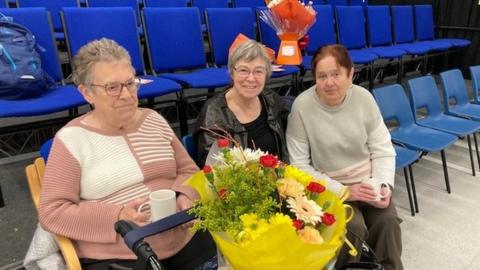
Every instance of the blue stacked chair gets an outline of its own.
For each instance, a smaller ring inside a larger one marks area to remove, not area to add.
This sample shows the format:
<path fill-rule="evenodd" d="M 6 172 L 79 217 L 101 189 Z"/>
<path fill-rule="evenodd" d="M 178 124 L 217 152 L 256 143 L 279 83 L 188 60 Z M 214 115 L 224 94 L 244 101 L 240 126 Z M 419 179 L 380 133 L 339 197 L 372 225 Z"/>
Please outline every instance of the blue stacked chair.
<path fill-rule="evenodd" d="M 0 8 L 4 8 L 8 7 L 8 4 L 6 0 L 0 0 Z"/>
<path fill-rule="evenodd" d="M 145 7 L 163 7 L 161 8 L 170 7 L 186 7 L 188 6 L 189 0 L 144 0 Z"/>
<path fill-rule="evenodd" d="M 190 134 L 189 134 L 182 137 L 182 143 L 185 148 L 189 154 L 192 159 L 197 163 L 197 156 L 198 152 L 197 151 L 197 147 L 192 135 Z"/>
<path fill-rule="evenodd" d="M 349 4 L 348 1 L 349 0 L 326 0 L 325 3 L 325 4 L 330 5 L 333 7 L 340 6 L 347 6 Z"/>
<path fill-rule="evenodd" d="M 412 167 L 413 163 L 419 159 L 420 154 L 418 151 L 407 149 L 409 148 L 402 147 L 398 145 L 393 145 L 396 153 L 396 157 L 395 164 L 397 170 L 403 168 L 406 185 L 410 208 L 412 216 L 419 212 L 418 204 L 417 199 L 414 180 Z"/>
<path fill-rule="evenodd" d="M 368 0 L 350 0 L 350 5 L 357 5 L 365 7 L 368 6 Z"/>
<path fill-rule="evenodd" d="M 479 167 L 480 169 L 480 157 L 478 149 L 478 145 L 475 133 L 480 130 L 480 123 L 475 121 L 444 114 L 441 108 L 441 103 L 436 84 L 432 76 L 426 76 L 408 80 L 408 81 L 411 104 L 416 123 L 419 125 L 431 128 L 458 136 L 460 138 L 467 138 L 470 159 L 472 171 L 472 175 L 475 176 L 475 169 L 472 152 L 471 143 L 471 135 L 473 135 Z M 422 114 L 422 117 L 417 117 L 417 112 L 423 108 L 426 108 L 426 114 Z"/>
<path fill-rule="evenodd" d="M 190 8 L 144 8 L 142 12 L 148 53 L 153 72 L 157 75 L 161 77 L 173 80 L 182 85 L 183 89 L 182 93 L 182 106 L 186 107 L 180 110 L 182 121 L 179 123 L 187 123 L 186 97 L 183 93 L 186 89 L 195 89 L 208 88 L 211 94 L 215 88 L 228 86 L 231 82 L 231 79 L 227 69 L 223 67 L 208 67 L 204 47 L 198 8 L 192 7 Z M 189 131 L 187 126 L 181 125 L 181 133 L 185 134 Z"/>
<path fill-rule="evenodd" d="M 139 33 L 142 37 L 143 35 L 143 28 L 141 27 L 140 12 L 139 5 L 137 0 L 86 0 L 86 3 L 87 7 L 129 7 L 133 9 L 131 10 L 134 10 Z"/>
<path fill-rule="evenodd" d="M 210 8 L 228 8 L 229 6 L 229 0 L 192 0 L 191 5 L 198 8 L 200 12 L 202 27 L 202 32 L 206 32 L 206 26 L 205 9 Z"/>
<path fill-rule="evenodd" d="M 480 92 L 480 65 L 475 65 L 477 66 L 472 66 L 468 69 L 470 69 L 471 78 L 472 82 L 473 102 L 472 103 L 476 104 L 480 104 L 480 96 L 479 98 Z"/>
<path fill-rule="evenodd" d="M 391 11 L 393 22 L 394 36 L 396 44 L 400 44 L 404 43 L 408 44 L 412 44 L 418 47 L 419 45 L 427 48 L 431 51 L 438 52 L 445 52 L 453 46 L 449 43 L 441 41 L 437 42 L 431 41 L 416 41 L 415 37 L 413 7 L 408 5 L 403 5 L 401 6 L 391 6 Z"/>
<path fill-rule="evenodd" d="M 30 7 L 45 7 L 50 13 L 55 33 L 56 40 L 63 41 L 65 40 L 65 36 L 63 28 L 61 19 L 60 12 L 63 7 L 79 7 L 80 5 L 79 0 L 54 0 L 56 1 L 48 0 L 17 0 L 17 4 L 19 8 Z"/>
<path fill-rule="evenodd" d="M 446 157 L 444 150 L 458 140 L 456 136 L 430 128 L 423 127 L 415 123 L 411 108 L 402 86 L 398 84 L 372 89 L 372 92 L 380 109 L 384 121 L 394 120 L 399 123 L 396 128 L 390 131 L 392 141 L 405 146 L 410 149 L 427 153 L 430 152 L 440 152 L 442 160 L 446 189 L 448 193 L 451 193 Z"/>
<path fill-rule="evenodd" d="M 466 85 L 462 74 L 459 69 L 448 70 L 450 71 L 441 72 L 440 75 L 443 87 L 444 99 L 444 103 L 445 111 L 449 114 L 455 115 L 472 119 L 476 121 L 480 121 L 480 105 L 470 103 L 468 98 Z M 455 101 L 455 104 L 450 104 L 451 99 Z"/>
<path fill-rule="evenodd" d="M 403 63 L 400 59 L 407 53 L 403 50 L 389 46 L 380 46 L 367 48 L 365 28 L 365 18 L 363 8 L 360 6 L 337 6 L 336 11 L 338 28 L 339 42 L 343 44 L 349 51 L 357 51 L 369 53 L 376 55 L 380 59 L 394 60 L 398 61 L 398 81 L 401 81 Z M 370 87 L 373 87 L 373 81 L 370 82 Z"/>
<path fill-rule="evenodd" d="M 436 39 L 434 34 L 433 11 L 431 5 L 414 5 L 415 23 L 415 28 L 416 36 L 417 40 L 421 41 L 442 42 L 450 43 L 453 47 L 458 48 L 463 48 L 467 47 L 471 44 L 471 40 L 452 38 L 446 38 Z"/>

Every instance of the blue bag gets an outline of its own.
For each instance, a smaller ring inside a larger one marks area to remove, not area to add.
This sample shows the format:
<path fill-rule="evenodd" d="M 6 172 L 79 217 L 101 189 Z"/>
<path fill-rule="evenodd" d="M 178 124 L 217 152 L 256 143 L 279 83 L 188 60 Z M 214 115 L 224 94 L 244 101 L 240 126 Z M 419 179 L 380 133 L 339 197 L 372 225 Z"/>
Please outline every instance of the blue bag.
<path fill-rule="evenodd" d="M 9 100 L 35 98 L 41 95 L 47 91 L 54 82 L 42 68 L 40 57 L 36 49 L 36 45 L 35 38 L 29 29 L 23 26 L 12 22 L 11 18 L 7 17 L 0 13 L 0 99 L 5 99 Z"/>

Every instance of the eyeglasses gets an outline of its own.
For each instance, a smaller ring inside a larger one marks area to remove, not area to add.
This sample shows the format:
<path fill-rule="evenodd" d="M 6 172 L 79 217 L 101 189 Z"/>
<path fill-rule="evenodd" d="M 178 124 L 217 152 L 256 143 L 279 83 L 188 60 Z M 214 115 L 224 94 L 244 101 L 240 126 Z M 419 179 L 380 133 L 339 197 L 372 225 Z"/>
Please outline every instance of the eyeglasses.
<path fill-rule="evenodd" d="M 233 69 L 236 71 L 238 76 L 246 78 L 247 77 L 251 74 L 250 73 L 257 79 L 259 79 L 265 77 L 267 73 L 266 69 L 261 67 L 256 68 L 253 70 L 251 70 L 245 67 L 234 67 Z"/>
<path fill-rule="evenodd" d="M 138 78 L 134 78 L 127 81 L 123 83 L 117 82 L 108 83 L 103 85 L 95 84 L 90 84 L 90 86 L 102 87 L 109 96 L 117 97 L 120 96 L 122 91 L 124 87 L 131 93 L 136 92 L 134 91 L 138 90 L 140 84 L 140 80 Z"/>

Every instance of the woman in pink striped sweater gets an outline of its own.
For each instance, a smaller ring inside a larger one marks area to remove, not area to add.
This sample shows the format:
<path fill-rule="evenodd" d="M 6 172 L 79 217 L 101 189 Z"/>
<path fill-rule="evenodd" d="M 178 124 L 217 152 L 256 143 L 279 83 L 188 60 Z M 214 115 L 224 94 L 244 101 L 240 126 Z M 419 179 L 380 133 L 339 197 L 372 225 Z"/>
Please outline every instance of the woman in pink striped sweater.
<path fill-rule="evenodd" d="M 164 118 L 153 110 L 138 108 L 138 82 L 127 51 L 112 40 L 102 39 L 91 42 L 80 49 L 73 62 L 73 76 L 75 84 L 94 109 L 90 112 L 71 121 L 56 134 L 45 173 L 39 210 L 39 219 L 42 227 L 49 231 L 72 239 L 84 269 L 110 269 L 112 263 L 133 267 L 137 265 L 136 258 L 113 229 L 117 220 L 129 220 L 141 226 L 148 223 L 150 214 L 136 211 L 140 204 L 144 202 L 151 191 L 164 188 L 171 189 L 177 192 L 177 211 L 189 208 L 198 195 L 193 189 L 181 184 L 198 169 L 175 135 Z M 199 232 L 192 234 L 186 226 L 181 226 L 146 239 L 167 268 L 172 269 L 216 269 L 216 247 L 208 233 Z"/>

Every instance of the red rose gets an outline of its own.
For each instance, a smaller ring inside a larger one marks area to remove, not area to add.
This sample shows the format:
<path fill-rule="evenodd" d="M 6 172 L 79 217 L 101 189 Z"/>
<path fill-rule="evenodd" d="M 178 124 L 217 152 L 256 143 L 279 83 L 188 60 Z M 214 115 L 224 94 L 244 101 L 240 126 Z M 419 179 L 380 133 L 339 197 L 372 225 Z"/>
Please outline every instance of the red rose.
<path fill-rule="evenodd" d="M 261 156 L 259 160 L 262 166 L 267 167 L 274 168 L 278 163 L 279 162 L 277 157 L 273 155 L 269 154 L 266 155 L 262 156 Z"/>
<path fill-rule="evenodd" d="M 229 140 L 225 138 L 219 138 L 217 141 L 217 143 L 218 147 L 223 148 L 225 148 L 229 146 L 230 144 Z"/>
<path fill-rule="evenodd" d="M 212 167 L 208 165 L 205 165 L 203 168 L 203 172 L 206 174 L 208 174 L 212 172 Z"/>
<path fill-rule="evenodd" d="M 304 223 L 302 220 L 296 220 L 298 219 L 294 220 L 293 221 L 293 226 L 297 229 L 295 230 L 299 230 L 303 227 Z"/>
<path fill-rule="evenodd" d="M 320 193 L 324 192 L 326 188 L 322 185 L 320 183 L 314 182 L 310 182 L 306 187 L 308 191 L 316 193 Z"/>
<path fill-rule="evenodd" d="M 328 226 L 334 224 L 336 220 L 334 215 L 329 213 L 324 213 L 324 215 L 322 217 L 322 223 Z"/>
<path fill-rule="evenodd" d="M 227 189 L 225 188 L 221 188 L 218 192 L 220 198 L 223 199 L 225 198 L 227 191 Z"/>

